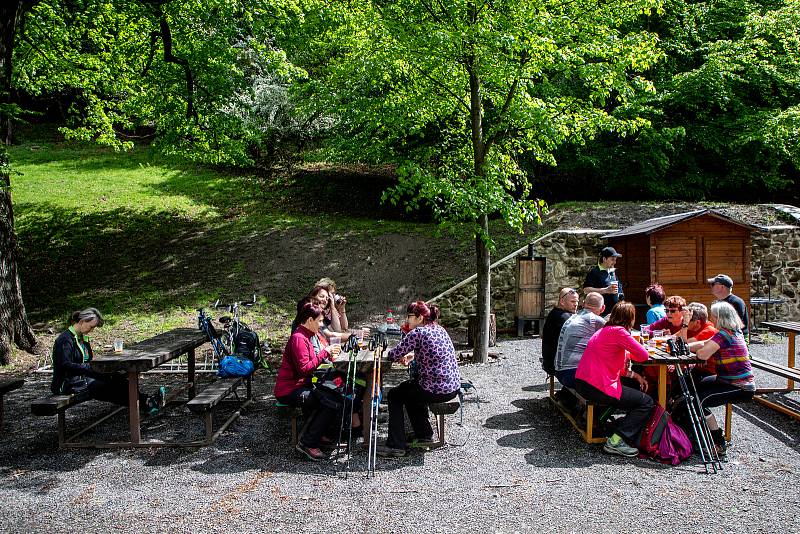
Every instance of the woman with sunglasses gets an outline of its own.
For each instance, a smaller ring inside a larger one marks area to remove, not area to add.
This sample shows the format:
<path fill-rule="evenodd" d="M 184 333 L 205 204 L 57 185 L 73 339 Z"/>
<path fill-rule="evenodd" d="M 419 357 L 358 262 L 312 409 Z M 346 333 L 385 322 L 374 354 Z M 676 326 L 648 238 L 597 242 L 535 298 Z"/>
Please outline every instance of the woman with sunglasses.
<path fill-rule="evenodd" d="M 691 310 L 685 309 L 687 304 L 685 299 L 680 296 L 670 296 L 664 301 L 664 305 L 666 312 L 666 317 L 660 319 L 650 325 L 650 332 L 657 330 L 669 330 L 670 334 L 677 335 L 684 329 L 688 329 L 688 324 L 692 316 Z"/>
<path fill-rule="evenodd" d="M 445 402 L 454 398 L 462 385 L 453 343 L 446 330 L 438 324 L 439 308 L 421 301 L 416 301 L 407 307 L 407 318 L 408 332 L 399 344 L 388 352 L 389 360 L 408 364 L 411 359 L 409 355 L 413 350 L 416 367 L 415 376 L 393 388 L 387 395 L 389 416 L 389 431 L 385 446 L 378 446 L 377 454 L 386 457 L 401 457 L 406 455 L 406 443 L 404 407 L 412 427 L 417 443 L 433 443 L 433 430 L 429 422 L 428 404 Z"/>

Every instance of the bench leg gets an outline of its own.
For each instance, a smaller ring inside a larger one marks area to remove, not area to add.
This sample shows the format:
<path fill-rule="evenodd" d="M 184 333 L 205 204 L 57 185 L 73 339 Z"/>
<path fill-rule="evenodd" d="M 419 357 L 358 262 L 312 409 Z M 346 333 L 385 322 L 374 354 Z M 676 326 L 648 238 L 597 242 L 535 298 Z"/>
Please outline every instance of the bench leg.
<path fill-rule="evenodd" d="M 725 440 L 729 442 L 731 441 L 731 434 L 732 412 L 732 404 L 727 402 L 725 410 Z"/>
<path fill-rule="evenodd" d="M 445 443 L 445 417 L 442 413 L 435 416 L 437 425 L 438 435 L 439 439 L 436 447 L 442 447 Z"/>
<path fill-rule="evenodd" d="M 187 391 L 188 400 L 192 400 L 196 395 L 196 374 L 195 370 L 196 364 L 196 358 L 195 349 L 190 349 L 187 354 L 187 381 L 189 385 L 188 392 Z"/>
<path fill-rule="evenodd" d="M 555 398 L 554 396 L 555 392 L 554 379 L 554 375 L 550 375 L 548 376 L 549 382 L 549 394 L 551 398 Z"/>
<path fill-rule="evenodd" d="M 591 443 L 593 436 L 594 407 L 593 404 L 587 404 L 586 427 L 586 437 L 585 441 L 588 443 Z"/>
<path fill-rule="evenodd" d="M 203 419 L 204 419 L 206 442 L 208 444 L 212 443 L 214 434 L 213 429 L 213 410 L 209 410 L 204 413 Z"/>
<path fill-rule="evenodd" d="M 4 395 L 0 393 L 0 430 L 2 430 L 3 422 L 4 408 L 3 399 Z"/>
<path fill-rule="evenodd" d="M 65 437 L 66 432 L 65 427 L 65 415 L 64 411 L 60 411 L 57 415 L 58 425 L 57 423 L 58 431 L 58 436 L 59 448 L 62 448 L 65 442 L 66 436 Z"/>
<path fill-rule="evenodd" d="M 298 441 L 297 417 L 293 414 L 290 418 L 291 442 L 293 448 L 297 445 Z"/>
<path fill-rule="evenodd" d="M 131 438 L 131 443 L 135 445 L 140 443 L 141 439 L 140 417 L 139 410 L 139 373 L 136 371 L 129 371 L 128 375 L 129 419 Z"/>

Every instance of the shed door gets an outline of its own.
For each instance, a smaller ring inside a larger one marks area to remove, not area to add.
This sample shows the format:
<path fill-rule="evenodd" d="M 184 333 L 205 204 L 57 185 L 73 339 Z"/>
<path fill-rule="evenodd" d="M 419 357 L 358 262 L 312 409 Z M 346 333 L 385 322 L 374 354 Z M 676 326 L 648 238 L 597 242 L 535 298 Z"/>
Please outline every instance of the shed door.
<path fill-rule="evenodd" d="M 698 284 L 698 276 L 697 254 L 698 250 L 698 238 L 694 236 L 679 236 L 673 237 L 661 236 L 656 238 L 655 248 L 656 256 L 656 262 L 655 269 L 657 273 L 656 279 L 663 285 L 688 284 Z"/>

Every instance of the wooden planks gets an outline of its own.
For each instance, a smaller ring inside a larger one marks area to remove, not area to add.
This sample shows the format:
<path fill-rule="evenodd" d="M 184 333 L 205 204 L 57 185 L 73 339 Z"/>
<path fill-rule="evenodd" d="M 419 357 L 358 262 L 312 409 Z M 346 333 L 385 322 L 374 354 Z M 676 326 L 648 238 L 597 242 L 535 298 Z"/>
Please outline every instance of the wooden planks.
<path fill-rule="evenodd" d="M 91 361 L 92 368 L 98 372 L 105 373 L 111 373 L 121 371 L 145 372 L 206 343 L 208 339 L 204 333 L 195 328 L 177 328 L 132 345 L 118 354 L 105 354 L 97 357 Z"/>

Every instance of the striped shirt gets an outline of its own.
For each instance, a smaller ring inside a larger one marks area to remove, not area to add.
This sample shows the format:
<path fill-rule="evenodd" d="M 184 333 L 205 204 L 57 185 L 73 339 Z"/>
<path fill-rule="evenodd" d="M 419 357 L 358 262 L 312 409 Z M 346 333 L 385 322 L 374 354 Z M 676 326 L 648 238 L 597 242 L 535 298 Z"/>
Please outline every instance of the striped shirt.
<path fill-rule="evenodd" d="M 756 388 L 748 350 L 743 334 L 739 331 L 721 330 L 710 339 L 719 346 L 719 350 L 712 356 L 715 366 L 718 380 L 722 381 L 749 391 L 754 391 Z"/>

